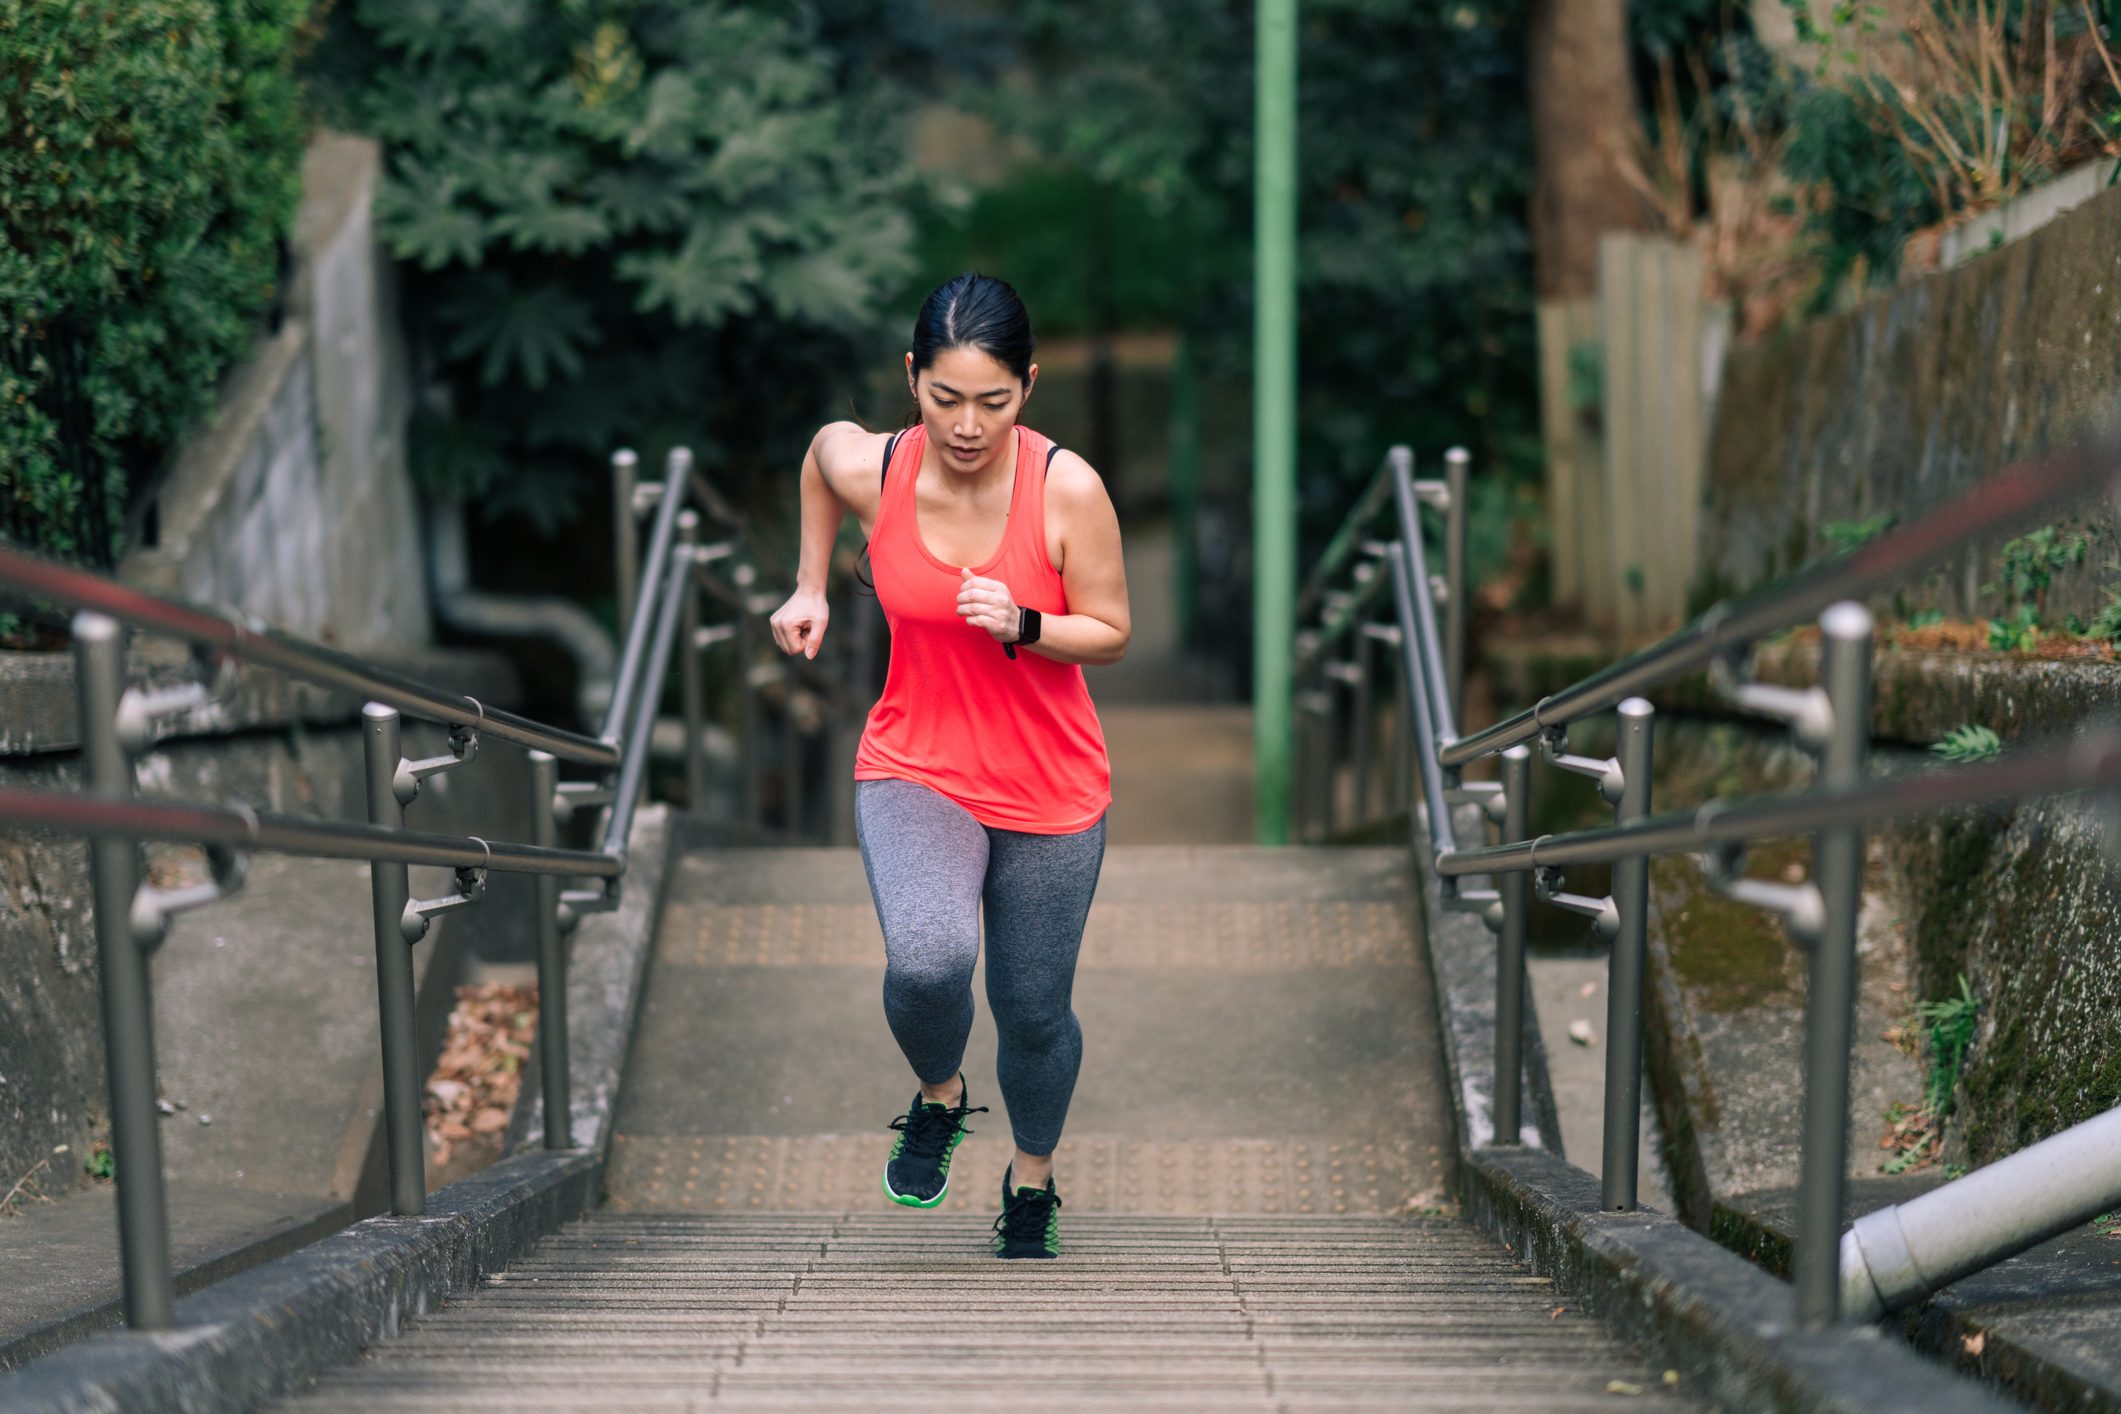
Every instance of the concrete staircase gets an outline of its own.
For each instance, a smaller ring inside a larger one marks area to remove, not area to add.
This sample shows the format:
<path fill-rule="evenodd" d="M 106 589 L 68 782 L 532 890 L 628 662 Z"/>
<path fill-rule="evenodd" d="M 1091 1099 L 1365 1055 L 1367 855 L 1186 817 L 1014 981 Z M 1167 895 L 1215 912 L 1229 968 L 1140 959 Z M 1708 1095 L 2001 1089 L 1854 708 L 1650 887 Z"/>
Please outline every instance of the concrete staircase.
<path fill-rule="evenodd" d="M 1064 1255 L 1054 1262 L 996 1262 L 983 1218 L 936 1214 L 864 1214 L 600 1215 L 567 1229 L 485 1289 L 334 1374 L 292 1407 L 303 1411 L 656 1410 L 856 1411 L 1009 1410 L 1017 1414 L 1163 1411 L 1606 1410 L 1623 1394 L 1630 1409 L 1692 1408 L 1590 1318 L 1557 1306 L 1548 1279 L 1527 1275 L 1498 1247 L 1449 1218 L 1063 1216 Z"/>
<path fill-rule="evenodd" d="M 881 1018 L 882 943 L 858 858 L 850 849 L 695 850 L 676 866 L 616 1125 L 604 1210 L 554 1236 L 480 1290 L 325 1378 L 296 1410 L 664 1409 L 801 1410 L 1561 1410 L 1612 1406 L 1696 1407 L 1637 1355 L 1494 1243 L 1450 1215 L 1451 1124 L 1404 850 L 1115 845 L 1085 937 L 1075 995 L 1086 1055 L 1055 1171 L 1064 1202 L 1059 1260 L 998 1262 L 990 1245 L 1008 1139 L 1004 1102 L 993 1081 L 993 1026 L 980 1005 L 966 1064 L 974 1102 L 993 1106 L 955 1156 L 948 1199 L 929 1212 L 891 1207 L 877 1181 L 913 1084 Z"/>

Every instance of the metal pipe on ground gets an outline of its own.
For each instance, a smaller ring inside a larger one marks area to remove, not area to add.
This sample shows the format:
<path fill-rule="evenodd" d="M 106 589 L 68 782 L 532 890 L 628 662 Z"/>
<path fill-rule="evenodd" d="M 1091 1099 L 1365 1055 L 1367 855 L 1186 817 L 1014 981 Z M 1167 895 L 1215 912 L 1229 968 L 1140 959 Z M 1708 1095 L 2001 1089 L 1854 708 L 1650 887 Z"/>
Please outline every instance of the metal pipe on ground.
<path fill-rule="evenodd" d="M 1858 1220 L 1839 1242 L 1839 1294 L 1844 1317 L 1868 1321 L 1916 1303 L 1957 1280 L 2026 1250 L 2121 1205 L 2121 1109 L 2116 1109 L 2072 1127 L 1910 1201 L 1878 1210 Z"/>

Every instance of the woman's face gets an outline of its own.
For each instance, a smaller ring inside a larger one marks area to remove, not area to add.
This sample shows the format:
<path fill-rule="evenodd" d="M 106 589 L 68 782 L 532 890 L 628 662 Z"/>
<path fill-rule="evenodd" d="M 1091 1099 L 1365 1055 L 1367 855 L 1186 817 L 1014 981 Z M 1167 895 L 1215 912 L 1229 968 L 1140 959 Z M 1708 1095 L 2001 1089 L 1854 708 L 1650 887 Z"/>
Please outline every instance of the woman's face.
<path fill-rule="evenodd" d="M 1037 365 L 1031 365 L 1028 379 L 1021 381 L 1004 365 L 977 347 L 961 346 L 939 352 L 930 367 L 914 372 L 912 353 L 906 355 L 908 380 L 930 442 L 935 446 L 942 466 L 951 471 L 973 477 L 998 464 L 1008 447 L 1007 434 L 1016 423 L 1037 376 Z"/>

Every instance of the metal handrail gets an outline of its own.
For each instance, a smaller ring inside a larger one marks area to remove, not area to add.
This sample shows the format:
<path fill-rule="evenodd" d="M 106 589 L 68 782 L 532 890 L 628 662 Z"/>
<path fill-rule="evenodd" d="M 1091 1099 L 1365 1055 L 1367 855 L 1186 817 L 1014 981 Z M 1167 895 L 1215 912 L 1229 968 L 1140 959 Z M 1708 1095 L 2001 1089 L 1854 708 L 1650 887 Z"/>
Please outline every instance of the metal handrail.
<path fill-rule="evenodd" d="M 1983 535 L 2001 534 L 2100 489 L 2121 490 L 2121 437 L 2110 433 L 2071 450 L 2019 464 L 1904 529 L 1708 613 L 1671 636 L 1495 725 L 1455 741 L 1454 707 L 1462 666 L 1439 641 L 1433 603 L 1439 591 L 1462 609 L 1466 588 L 1461 556 L 1440 585 L 1425 572 L 1418 505 L 1464 505 L 1463 461 L 1441 504 L 1411 476 L 1411 455 L 1397 447 L 1336 535 L 1302 602 L 1321 622 L 1298 631 L 1299 731 L 1327 730 L 1323 834 L 1332 834 L 1336 683 L 1353 689 L 1356 768 L 1368 758 L 1368 644 L 1379 639 L 1396 647 L 1405 698 L 1397 740 L 1407 741 L 1420 792 L 1413 843 L 1428 855 L 1443 907 L 1476 910 L 1498 938 L 1493 1142 L 1518 1140 L 1526 896 L 1589 916 L 1610 943 L 1602 1206 L 1617 1211 L 1635 1207 L 1648 859 L 1654 854 L 1693 854 L 1716 892 L 1777 913 L 1810 954 L 1805 1026 L 1805 1105 L 1795 1258 L 1795 1314 L 1808 1327 L 1897 1308 L 1960 1276 L 2004 1259 L 2121 1201 L 2121 1108 L 1842 1231 L 1857 921 L 1864 826 L 1906 815 L 2121 785 L 2121 723 L 2106 723 L 2074 739 L 2024 747 L 1995 762 L 1874 781 L 1866 778 L 1873 623 L 1854 595 L 1884 587 Z M 1714 688 L 1740 709 L 1781 719 L 1819 763 L 1813 789 L 1792 795 L 1650 815 L 1653 706 L 1637 694 L 1706 666 Z M 1531 744 L 1552 767 L 1594 778 L 1615 812 L 1614 826 L 1527 839 Z M 1824 639 L 1820 686 L 1800 691 L 1743 681 L 1736 666 L 1753 642 L 1817 612 Z M 1744 877 L 1743 848 L 1755 840 L 1810 834 L 1815 838 L 1812 882 L 1793 886 Z M 1329 655 L 1368 610 L 1374 587 L 1359 569 L 1353 589 L 1333 589 L 1357 546 L 1388 558 L 1395 623 L 1356 631 L 1348 660 Z M 1569 753 L 1566 726 L 1607 708 L 1618 708 L 1620 753 L 1608 761 Z M 1505 835 L 1497 844 L 1458 844 L 1449 810 L 1476 802 Z M 1615 866 L 1611 897 L 1591 899 L 1564 891 L 1563 869 L 1592 863 Z M 1394 483 L 1398 537 L 1387 544 L 1364 537 L 1386 476 Z M 1500 783 L 1462 784 L 1464 766 L 1499 752 Z M 2023 1208 L 1999 1215 L 1991 1196 L 2005 1190 L 2034 1195 Z M 1496 886 L 1476 893 L 1460 886 L 1483 875 Z"/>
<path fill-rule="evenodd" d="M 0 820 L 11 826 L 47 828 L 86 838 L 116 838 L 220 846 L 245 853 L 260 852 L 302 857 L 352 859 L 460 869 L 485 869 L 533 875 L 620 877 L 626 861 L 610 853 L 482 840 L 476 837 L 385 830 L 369 825 L 218 806 L 99 799 L 73 794 L 0 788 Z"/>
<path fill-rule="evenodd" d="M 1609 863 L 1644 855 L 1705 854 L 1723 847 L 1815 834 L 1829 828 L 1868 825 L 1960 808 L 2071 794 L 2121 784 L 2121 724 L 2014 751 L 1988 762 L 1930 769 L 1840 790 L 1817 790 L 1736 804 L 1713 800 L 1695 809 L 1669 812 L 1632 824 L 1588 829 L 1451 852 L 1436 858 L 1436 872 L 1448 876 L 1524 872 Z"/>
<path fill-rule="evenodd" d="M 538 1034 L 546 1148 L 572 1146 L 564 932 L 587 912 L 617 907 L 635 810 L 643 796 L 662 677 L 674 660 L 684 677 L 687 783 L 697 808 L 705 776 L 699 655 L 723 641 L 739 646 L 746 822 L 758 823 L 754 653 L 762 611 L 748 563 L 738 563 L 736 622 L 707 628 L 699 622 L 706 562 L 740 553 L 740 544 L 698 545 L 697 499 L 747 541 L 748 530 L 678 448 L 671 452 L 662 485 L 636 485 L 637 457 L 623 450 L 611 459 L 622 514 L 616 545 L 626 643 L 600 737 L 590 738 L 483 705 L 225 611 L 189 605 L 0 546 L 0 588 L 73 606 L 85 795 L 0 789 L 0 823 L 63 830 L 90 841 L 127 1325 L 145 1331 L 170 1325 L 173 1303 L 146 964 L 177 912 L 206 905 L 241 887 L 253 852 L 369 860 L 384 1076 L 384 1120 L 392 1213 L 424 1212 L 425 1182 L 411 950 L 437 915 L 480 902 L 489 870 L 529 874 L 537 880 Z M 133 758 L 151 745 L 160 722 L 213 701 L 206 686 L 127 689 L 123 624 L 176 637 L 219 654 L 222 668 L 246 661 L 369 699 L 363 711 L 369 821 L 356 824 L 222 806 L 137 801 Z M 486 734 L 529 747 L 531 844 L 405 831 L 403 813 L 427 777 L 467 765 Z M 176 889 L 141 881 L 137 848 L 146 839 L 204 845 L 212 879 Z M 449 725 L 448 754 L 414 761 L 402 755 L 401 712 Z M 591 851 L 558 846 L 558 822 L 585 804 L 606 807 Z M 413 899 L 407 869 L 416 864 L 454 869 L 457 889 L 441 898 Z M 657 510 L 641 566 L 633 516 L 653 498 Z M 561 759 L 595 767 L 602 781 L 560 782 Z M 789 760 L 789 828 L 796 825 L 797 761 Z M 598 881 L 600 889 L 564 888 L 568 880 Z M 791 717 L 790 752 L 801 749 Z"/>
<path fill-rule="evenodd" d="M 2111 435 L 2079 447 L 2017 464 L 1922 519 L 1740 599 L 1718 604 L 1668 637 L 1543 699 L 1540 703 L 1443 748 L 1441 764 L 1454 768 L 1536 738 L 1544 729 L 1564 726 L 1744 651 L 1761 638 L 1807 620 L 1837 602 L 1854 599 L 1901 580 L 1958 549 L 1974 536 L 2014 529 L 2109 484 L 2121 469 L 2121 438 Z"/>
<path fill-rule="evenodd" d="M 103 615 L 136 628 L 173 637 L 321 686 L 385 703 L 423 719 L 476 730 L 580 764 L 601 767 L 617 765 L 618 753 L 615 745 L 480 704 L 476 699 L 425 684 L 357 657 L 263 625 L 235 611 L 211 608 L 152 593 L 0 544 L 0 589 Z"/>

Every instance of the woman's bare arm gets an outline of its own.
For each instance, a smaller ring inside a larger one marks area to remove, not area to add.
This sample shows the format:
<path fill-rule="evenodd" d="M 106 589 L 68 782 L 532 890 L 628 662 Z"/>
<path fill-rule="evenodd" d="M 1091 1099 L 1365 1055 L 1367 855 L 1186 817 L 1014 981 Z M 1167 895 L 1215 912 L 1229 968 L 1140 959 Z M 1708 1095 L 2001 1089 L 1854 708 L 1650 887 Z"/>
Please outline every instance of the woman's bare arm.
<path fill-rule="evenodd" d="M 880 459 L 882 439 L 851 422 L 836 422 L 821 428 L 806 451 L 799 474 L 800 529 L 796 584 L 790 597 L 768 620 L 775 642 L 785 652 L 815 658 L 830 617 L 825 594 L 832 550 L 845 515 L 852 510 L 865 525 L 873 522 L 879 491 L 875 481 L 864 484 L 858 470 L 865 450 L 874 450 L 871 460 Z"/>
<path fill-rule="evenodd" d="M 800 474 L 800 543 L 796 588 L 824 591 L 828 574 L 830 554 L 845 514 L 852 511 L 865 525 L 873 520 L 878 491 L 875 476 L 865 486 L 857 472 L 866 452 L 875 453 L 866 460 L 880 463 L 882 438 L 848 421 L 827 424 L 816 433 L 805 455 Z"/>
<path fill-rule="evenodd" d="M 1131 617 L 1122 553 L 1122 539 L 1116 511 L 1100 477 L 1081 456 L 1065 450 L 1055 457 L 1047 479 L 1047 513 L 1059 515 L 1062 532 L 1062 579 L 1070 611 L 1065 615 L 1042 615 L 1039 640 L 1023 649 L 1065 662 L 1104 666 L 1121 660 L 1131 639 Z"/>

